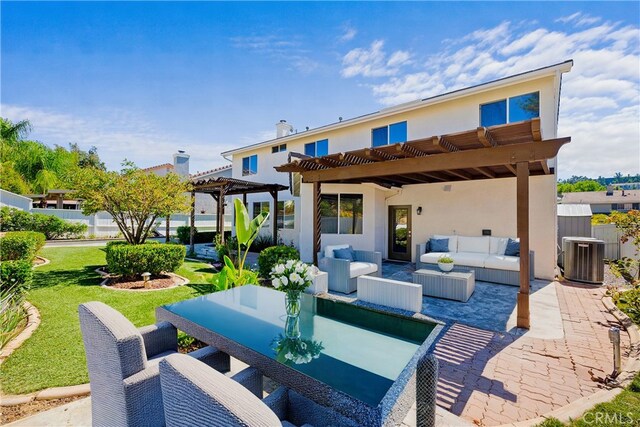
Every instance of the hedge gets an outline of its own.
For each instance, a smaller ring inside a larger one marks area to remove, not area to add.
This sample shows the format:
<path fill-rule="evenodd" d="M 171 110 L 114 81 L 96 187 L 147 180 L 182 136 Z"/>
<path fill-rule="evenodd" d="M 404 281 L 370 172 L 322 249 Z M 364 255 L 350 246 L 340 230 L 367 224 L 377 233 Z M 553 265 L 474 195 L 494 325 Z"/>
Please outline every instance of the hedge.
<path fill-rule="evenodd" d="M 2 261 L 0 264 L 0 281 L 3 289 L 11 289 L 12 292 L 21 293 L 25 291 L 30 284 L 33 276 L 32 262 L 27 260 L 15 260 L 13 261 Z"/>
<path fill-rule="evenodd" d="M 42 232 L 48 240 L 63 238 L 76 238 L 85 234 L 88 228 L 86 224 L 69 222 L 52 215 L 47 215 L 39 213 L 31 213 L 14 208 L 2 207 L 0 210 L 0 231 L 31 231 Z"/>
<path fill-rule="evenodd" d="M 215 238 L 218 232 L 214 231 L 208 231 L 202 232 L 197 230 L 196 227 L 194 237 L 194 243 L 214 243 Z M 177 237 L 180 243 L 186 245 L 190 244 L 190 226 L 179 226 L 177 229 Z M 231 235 L 231 231 L 225 231 L 225 238 L 227 238 Z"/>
<path fill-rule="evenodd" d="M 7 232 L 0 240 L 0 259 L 4 261 L 23 260 L 30 262 L 32 262 L 35 256 L 45 243 L 45 237 L 42 233 L 30 231 L 20 231 L 18 232 Z"/>
<path fill-rule="evenodd" d="M 267 279 L 269 278 L 271 270 L 276 264 L 285 262 L 289 260 L 299 260 L 300 256 L 298 250 L 293 247 L 282 245 L 278 245 L 267 248 L 261 251 L 258 257 L 259 273 L 262 278 Z"/>
<path fill-rule="evenodd" d="M 154 277 L 163 272 L 172 272 L 178 269 L 182 265 L 186 253 L 186 249 L 183 245 L 171 244 L 147 243 L 139 245 L 133 245 L 122 242 L 111 242 L 106 249 L 106 258 L 109 273 L 131 278 L 138 276 L 145 272 L 150 272 Z"/>

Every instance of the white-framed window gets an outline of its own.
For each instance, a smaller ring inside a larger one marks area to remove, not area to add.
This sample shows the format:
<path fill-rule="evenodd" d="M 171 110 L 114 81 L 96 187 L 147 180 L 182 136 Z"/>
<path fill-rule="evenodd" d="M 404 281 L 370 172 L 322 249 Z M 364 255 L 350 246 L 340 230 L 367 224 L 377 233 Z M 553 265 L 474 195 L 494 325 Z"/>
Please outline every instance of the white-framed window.
<path fill-rule="evenodd" d="M 371 146 L 376 147 L 403 142 L 407 142 L 407 122 L 403 121 L 385 126 L 372 129 L 371 134 Z"/>
<path fill-rule="evenodd" d="M 272 153 L 276 153 L 283 152 L 287 151 L 287 145 L 285 144 L 281 144 L 272 147 Z"/>
<path fill-rule="evenodd" d="M 480 105 L 480 125 L 486 127 L 517 122 L 539 117 L 539 91 L 526 94 L 520 95 Z"/>
<path fill-rule="evenodd" d="M 319 157 L 328 155 L 328 139 L 324 139 L 313 142 L 305 144 L 304 150 L 304 154 L 310 156 L 315 157 Z"/>
<path fill-rule="evenodd" d="M 242 159 L 242 175 L 244 176 L 257 174 L 258 168 L 258 160 L 257 155 L 251 155 Z"/>
<path fill-rule="evenodd" d="M 362 234 L 363 230 L 363 194 L 321 194 L 320 214 L 321 218 L 321 232 L 324 234 Z"/>
<path fill-rule="evenodd" d="M 253 216 L 251 217 L 255 218 L 258 214 L 263 213 L 269 213 L 270 211 L 270 202 L 266 201 L 261 201 L 259 202 L 253 202 Z M 270 223 L 270 219 L 268 219 L 263 225 L 263 227 L 268 227 Z"/>
<path fill-rule="evenodd" d="M 295 202 L 292 200 L 286 200 L 284 201 L 278 201 L 277 218 L 277 227 L 280 229 L 294 229 L 295 225 Z"/>

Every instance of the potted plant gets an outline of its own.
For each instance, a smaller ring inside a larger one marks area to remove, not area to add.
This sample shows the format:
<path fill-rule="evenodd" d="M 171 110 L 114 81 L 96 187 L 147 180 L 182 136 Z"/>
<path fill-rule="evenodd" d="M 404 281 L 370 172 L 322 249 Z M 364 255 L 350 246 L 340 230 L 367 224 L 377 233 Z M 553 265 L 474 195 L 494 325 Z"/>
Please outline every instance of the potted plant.
<path fill-rule="evenodd" d="M 453 270 L 454 266 L 454 261 L 451 257 L 444 255 L 438 259 L 438 266 L 442 272 L 449 272 Z"/>

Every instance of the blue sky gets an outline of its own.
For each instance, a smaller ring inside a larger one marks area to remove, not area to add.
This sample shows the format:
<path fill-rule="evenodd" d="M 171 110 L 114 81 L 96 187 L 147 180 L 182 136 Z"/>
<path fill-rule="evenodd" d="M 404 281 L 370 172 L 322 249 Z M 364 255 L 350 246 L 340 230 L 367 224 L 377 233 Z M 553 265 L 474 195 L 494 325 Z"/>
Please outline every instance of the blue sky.
<path fill-rule="evenodd" d="M 124 156 L 144 167 L 169 161 L 177 148 L 192 153 L 192 173 L 224 164 L 220 151 L 274 137 L 276 121 L 286 119 L 299 130 L 370 112 L 395 104 L 486 81 L 573 58 L 576 66 L 564 79 L 559 134 L 573 136 L 573 143 L 563 149 L 559 169 L 560 177 L 640 172 L 640 9 L 639 2 L 578 2 L 510 3 L 504 2 L 350 3 L 22 2 L 1 2 L 2 41 L 1 115 L 13 120 L 30 119 L 35 129 L 31 136 L 49 144 L 77 143 L 86 148 L 94 144 L 109 167 L 117 168 Z"/>

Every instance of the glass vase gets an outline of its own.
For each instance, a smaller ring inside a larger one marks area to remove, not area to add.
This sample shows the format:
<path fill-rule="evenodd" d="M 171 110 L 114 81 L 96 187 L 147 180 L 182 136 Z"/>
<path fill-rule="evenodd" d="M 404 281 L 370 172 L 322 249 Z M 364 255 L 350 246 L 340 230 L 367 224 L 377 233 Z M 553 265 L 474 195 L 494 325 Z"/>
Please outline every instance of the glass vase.
<path fill-rule="evenodd" d="M 287 291 L 285 298 L 285 304 L 287 317 L 285 323 L 285 337 L 296 339 L 300 337 L 299 319 L 301 300 L 301 295 L 299 291 Z"/>

